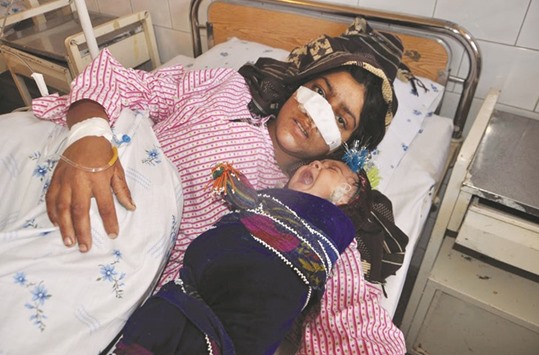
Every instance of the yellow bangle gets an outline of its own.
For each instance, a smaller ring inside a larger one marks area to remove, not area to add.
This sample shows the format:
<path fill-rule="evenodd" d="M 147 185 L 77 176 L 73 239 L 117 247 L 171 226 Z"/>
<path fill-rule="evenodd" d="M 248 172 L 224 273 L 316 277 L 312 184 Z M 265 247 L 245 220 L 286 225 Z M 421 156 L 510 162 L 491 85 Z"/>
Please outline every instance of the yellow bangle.
<path fill-rule="evenodd" d="M 65 162 L 74 167 L 85 171 L 88 172 L 94 173 L 101 172 L 106 170 L 114 165 L 118 158 L 118 150 L 116 146 L 112 146 L 113 157 L 112 155 L 112 157 L 107 164 L 107 165 L 99 167 L 95 167 L 95 168 L 83 166 L 73 161 L 66 157 L 62 154 L 60 156 L 61 160 L 65 161 Z"/>

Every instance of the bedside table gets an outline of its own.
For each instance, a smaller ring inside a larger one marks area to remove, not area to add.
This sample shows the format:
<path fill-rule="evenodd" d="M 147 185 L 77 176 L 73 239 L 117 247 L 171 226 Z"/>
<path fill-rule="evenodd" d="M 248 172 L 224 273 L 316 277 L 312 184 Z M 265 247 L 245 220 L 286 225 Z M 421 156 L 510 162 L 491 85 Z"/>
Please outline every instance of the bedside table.
<path fill-rule="evenodd" d="M 490 93 L 462 147 L 452 173 L 403 321 L 402 328 L 406 335 L 407 345 L 411 354 L 430 354 L 434 355 L 453 354 L 539 354 L 539 121 L 493 110 L 498 93 Z"/>
<path fill-rule="evenodd" d="M 539 276 L 539 121 L 501 112 L 495 110 L 461 189 L 460 195 L 447 228 L 458 232 L 456 243 Z"/>

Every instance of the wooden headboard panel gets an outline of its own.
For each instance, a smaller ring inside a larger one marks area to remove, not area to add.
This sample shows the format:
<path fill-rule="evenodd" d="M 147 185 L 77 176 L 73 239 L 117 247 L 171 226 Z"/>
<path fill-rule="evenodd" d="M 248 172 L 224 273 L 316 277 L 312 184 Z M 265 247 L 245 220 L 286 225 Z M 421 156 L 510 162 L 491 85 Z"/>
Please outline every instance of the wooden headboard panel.
<path fill-rule="evenodd" d="M 219 44 L 233 37 L 265 44 L 274 47 L 291 50 L 323 34 L 334 36 L 341 34 L 352 21 L 324 19 L 306 15 L 238 4 L 219 2 L 214 2 L 208 8 L 208 18 L 213 44 Z M 408 35 L 398 34 L 405 48 L 403 60 L 415 74 L 425 77 L 445 85 L 447 79 L 448 59 L 448 54 L 445 46 L 435 39 Z"/>

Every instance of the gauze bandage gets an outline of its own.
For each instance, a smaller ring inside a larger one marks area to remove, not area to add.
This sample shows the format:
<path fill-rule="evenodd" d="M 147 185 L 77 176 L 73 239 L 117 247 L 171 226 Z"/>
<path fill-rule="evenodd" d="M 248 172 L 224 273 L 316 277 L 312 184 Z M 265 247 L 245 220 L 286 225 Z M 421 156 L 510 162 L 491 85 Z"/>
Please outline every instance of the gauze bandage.
<path fill-rule="evenodd" d="M 101 136 L 112 142 L 113 138 L 113 133 L 110 126 L 109 122 L 105 119 L 98 117 L 92 117 L 94 118 L 89 118 L 77 123 L 71 127 L 67 140 L 66 148 L 78 140 L 85 137 L 90 136 Z"/>
<path fill-rule="evenodd" d="M 312 119 L 324 140 L 331 150 L 338 148 L 341 144 L 341 135 L 335 119 L 335 115 L 331 106 L 327 100 L 322 96 L 304 86 L 300 86 L 295 94 L 296 99 L 299 104 L 301 109 Z"/>
<path fill-rule="evenodd" d="M 334 190 L 329 199 L 331 203 L 337 204 L 344 197 L 349 194 L 352 189 L 351 185 L 347 183 L 342 183 Z"/>

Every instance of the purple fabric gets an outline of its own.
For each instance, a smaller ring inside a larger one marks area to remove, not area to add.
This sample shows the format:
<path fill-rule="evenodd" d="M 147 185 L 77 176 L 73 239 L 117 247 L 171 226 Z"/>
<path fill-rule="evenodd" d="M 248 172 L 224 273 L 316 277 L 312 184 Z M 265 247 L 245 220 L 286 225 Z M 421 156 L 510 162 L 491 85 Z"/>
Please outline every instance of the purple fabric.
<path fill-rule="evenodd" d="M 291 190 L 279 189 L 268 189 L 260 192 L 263 193 L 268 193 L 277 198 L 292 209 L 299 216 L 321 231 L 331 239 L 341 254 L 349 246 L 355 235 L 355 230 L 353 225 L 349 218 L 337 207 L 332 203 L 319 197 Z"/>
<path fill-rule="evenodd" d="M 273 354 L 307 304 L 309 294 L 312 300 L 321 297 L 323 285 L 311 292 L 299 275 L 275 253 L 257 240 L 241 221 L 245 211 L 228 214 L 212 228 L 194 240 L 187 249 L 180 275 L 184 287 L 169 283 L 135 312 L 126 325 L 119 347 L 126 349 L 142 347 L 155 353 L 172 354 L 197 354 L 208 352 L 204 334 L 208 335 L 218 346 L 223 354 Z M 336 206 L 317 197 L 289 190 L 272 189 L 261 192 L 279 199 L 307 221 L 312 229 L 317 229 L 336 243 L 338 250 L 342 252 L 355 235 L 351 221 Z M 281 220 L 294 217 L 287 208 L 270 210 Z M 257 230 L 272 231 L 273 238 L 278 238 L 285 233 L 269 222 L 266 227 Z M 295 250 L 292 236 L 288 235 L 283 243 L 278 243 L 284 250 Z"/>

